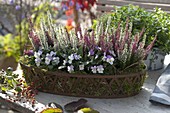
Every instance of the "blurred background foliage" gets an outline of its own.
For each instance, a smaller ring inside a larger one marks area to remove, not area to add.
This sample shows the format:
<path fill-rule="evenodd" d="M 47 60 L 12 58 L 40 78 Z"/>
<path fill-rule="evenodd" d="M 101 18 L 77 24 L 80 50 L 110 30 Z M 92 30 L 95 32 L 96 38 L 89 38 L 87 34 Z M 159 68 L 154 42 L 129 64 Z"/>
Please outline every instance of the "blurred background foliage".
<path fill-rule="evenodd" d="M 42 17 L 47 19 L 47 12 L 49 11 L 51 12 L 53 21 L 57 24 L 63 24 L 61 20 L 66 19 L 65 25 L 68 30 L 70 30 L 73 28 L 78 26 L 80 22 L 87 20 L 85 18 L 84 20 L 81 18 L 85 16 L 83 15 L 89 15 L 90 19 L 92 19 L 96 16 L 92 12 L 93 6 L 95 5 L 96 1 L 97 0 L 0 0 L 0 52 L 0 56 L 7 57 L 13 57 L 18 61 L 20 56 L 23 55 L 24 50 L 30 42 L 29 41 L 28 33 L 30 28 L 29 27 L 28 17 L 29 19 L 30 17 L 35 27 L 38 27 Z"/>

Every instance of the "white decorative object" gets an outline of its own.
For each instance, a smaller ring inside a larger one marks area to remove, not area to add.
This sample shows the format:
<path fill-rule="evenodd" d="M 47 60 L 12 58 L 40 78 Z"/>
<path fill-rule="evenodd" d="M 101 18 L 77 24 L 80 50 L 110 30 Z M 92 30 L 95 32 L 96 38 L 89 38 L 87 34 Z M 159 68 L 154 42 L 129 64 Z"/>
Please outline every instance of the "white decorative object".
<path fill-rule="evenodd" d="M 164 66 L 165 53 L 164 53 L 160 50 L 157 48 L 153 48 L 152 51 L 150 51 L 148 55 L 146 60 L 144 60 L 145 64 L 147 65 L 147 69 L 150 70 L 155 70 L 162 69 Z"/>

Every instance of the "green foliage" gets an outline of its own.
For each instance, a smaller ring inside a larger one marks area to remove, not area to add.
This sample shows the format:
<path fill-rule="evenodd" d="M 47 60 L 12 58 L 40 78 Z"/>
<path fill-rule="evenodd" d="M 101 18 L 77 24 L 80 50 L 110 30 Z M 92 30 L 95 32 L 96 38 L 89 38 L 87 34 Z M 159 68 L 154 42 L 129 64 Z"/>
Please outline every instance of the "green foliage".
<path fill-rule="evenodd" d="M 15 89 L 17 91 L 21 91 L 21 88 L 16 85 L 19 84 L 19 81 L 17 81 L 19 75 L 18 74 L 14 74 L 12 70 L 11 69 L 7 69 L 7 71 L 0 71 L 0 87 L 3 92 L 9 91 L 10 90 L 14 90 Z"/>
<path fill-rule="evenodd" d="M 151 13 L 152 20 L 151 20 L 149 24 L 150 29 L 148 29 L 148 34 L 149 36 L 153 36 L 155 32 L 156 34 L 157 32 L 157 40 L 155 44 L 155 47 L 157 47 L 162 50 L 166 53 L 170 53 L 170 45 L 169 47 L 170 43 L 170 15 L 160 9 L 156 8 L 153 13 Z"/>
<path fill-rule="evenodd" d="M 12 56 L 18 61 L 21 55 L 23 55 L 23 52 L 26 45 L 29 45 L 29 40 L 28 36 L 29 28 L 29 24 L 27 20 L 27 18 L 23 18 L 21 22 L 19 24 L 15 26 L 16 32 L 15 34 L 9 34 L 11 33 L 4 35 L 6 36 L 0 36 L 0 53 L 3 53 L 0 55 L 8 56 Z M 31 17 L 33 21 L 34 26 L 38 26 L 40 24 L 42 16 L 45 19 L 47 19 L 47 14 L 46 16 L 47 11 L 49 11 L 53 14 L 52 17 L 56 16 L 58 12 L 59 11 L 56 11 L 52 10 L 52 6 L 49 1 L 45 3 L 41 4 L 33 9 L 31 12 Z M 55 19 L 52 19 L 53 22 L 55 22 Z"/>
<path fill-rule="evenodd" d="M 13 36 L 12 34 L 8 34 L 4 36 L 0 36 L 0 42 L 1 40 L 0 44 L 1 42 L 0 46 L 1 45 L 0 51 L 2 54 L 0 55 L 8 57 L 12 56 L 13 57 L 17 60 L 19 60 L 20 54 L 20 46 L 19 41 L 20 43 L 19 39 L 20 40 L 19 36 Z M 25 41 L 22 37 L 21 44 L 24 44 L 26 40 Z"/>
<path fill-rule="evenodd" d="M 141 31 L 144 27 L 145 28 L 146 38 L 146 45 L 150 44 L 156 35 L 157 37 L 157 39 L 154 46 L 160 49 L 164 52 L 168 54 L 170 51 L 170 46 L 169 48 L 170 42 L 170 15 L 163 11 L 157 8 L 152 12 L 149 12 L 144 9 L 139 7 L 139 6 L 130 5 L 126 6 L 123 6 L 119 8 L 115 6 L 116 10 L 109 14 L 104 14 L 102 18 L 99 19 L 94 21 L 94 25 L 92 26 L 95 26 L 97 21 L 103 22 L 105 26 L 107 18 L 111 16 L 112 21 L 109 27 L 112 27 L 117 28 L 118 25 L 121 21 L 122 26 L 125 26 L 127 18 L 129 21 L 133 23 L 132 28 L 132 34 L 136 34 L 136 33 Z"/>

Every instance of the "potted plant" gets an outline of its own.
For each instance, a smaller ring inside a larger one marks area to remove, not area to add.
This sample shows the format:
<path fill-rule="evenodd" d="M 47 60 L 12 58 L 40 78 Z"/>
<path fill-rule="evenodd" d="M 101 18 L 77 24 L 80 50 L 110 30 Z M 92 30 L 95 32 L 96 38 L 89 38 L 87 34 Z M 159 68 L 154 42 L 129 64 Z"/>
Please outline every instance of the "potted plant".
<path fill-rule="evenodd" d="M 130 4 L 130 5 L 119 7 L 115 7 L 115 11 L 111 12 L 113 13 L 105 14 L 101 19 L 100 17 L 97 21 L 103 22 L 105 26 L 107 18 L 111 16 L 112 20 L 110 27 L 115 27 L 115 29 L 121 20 L 124 27 L 126 24 L 125 20 L 128 18 L 130 22 L 133 22 L 132 29 L 132 33 L 133 35 L 145 28 L 146 38 L 146 45 L 150 44 L 153 40 L 155 36 L 156 35 L 157 35 L 157 39 L 155 43 L 153 48 L 154 48 L 149 54 L 146 61 L 145 62 L 147 65 L 148 69 L 154 70 L 155 69 L 159 69 L 163 67 L 163 63 L 165 55 L 168 54 L 169 54 L 170 50 L 170 46 L 169 48 L 170 42 L 170 18 L 169 14 L 168 14 L 160 9 L 156 8 L 154 11 L 150 12 L 149 12 L 144 9 L 139 7 L 140 6 L 135 6 Z M 158 64 L 154 64 L 157 62 L 158 62 Z M 92 25 L 95 26 L 95 25 L 96 24 Z M 158 55 L 156 54 L 159 53 Z"/>
<path fill-rule="evenodd" d="M 151 48 L 155 40 L 149 45 L 145 49 L 145 43 L 146 35 L 142 32 L 135 35 L 131 35 L 132 24 L 127 21 L 126 26 L 124 32 L 121 24 L 119 24 L 117 29 L 113 30 L 114 29 L 108 27 L 112 19 L 107 19 L 107 26 L 105 30 L 102 23 L 97 23 L 96 28 L 97 30 L 89 32 L 89 29 L 83 34 L 81 29 L 76 29 L 69 32 L 61 25 L 57 26 L 53 24 L 50 18 L 50 13 L 49 18 L 47 22 L 44 20 L 41 21 L 41 26 L 39 30 L 37 30 L 33 27 L 30 21 L 31 29 L 29 35 L 33 48 L 25 50 L 25 55 L 21 59 L 21 66 L 23 70 L 25 78 L 28 84 L 33 82 L 36 88 L 41 91 L 53 93 L 58 94 L 76 96 L 108 98 L 122 97 L 131 96 L 137 94 L 140 90 L 146 76 L 145 63 L 144 65 L 143 59 L 148 52 Z"/>

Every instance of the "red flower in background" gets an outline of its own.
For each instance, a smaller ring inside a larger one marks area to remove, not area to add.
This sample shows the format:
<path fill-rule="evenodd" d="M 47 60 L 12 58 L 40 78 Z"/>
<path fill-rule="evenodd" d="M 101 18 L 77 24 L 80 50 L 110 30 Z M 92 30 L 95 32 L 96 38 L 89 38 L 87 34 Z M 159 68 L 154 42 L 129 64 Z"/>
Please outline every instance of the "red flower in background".
<path fill-rule="evenodd" d="M 67 20 L 66 27 L 69 32 L 73 27 L 72 23 L 73 21 L 74 20 L 70 18 Z"/>

